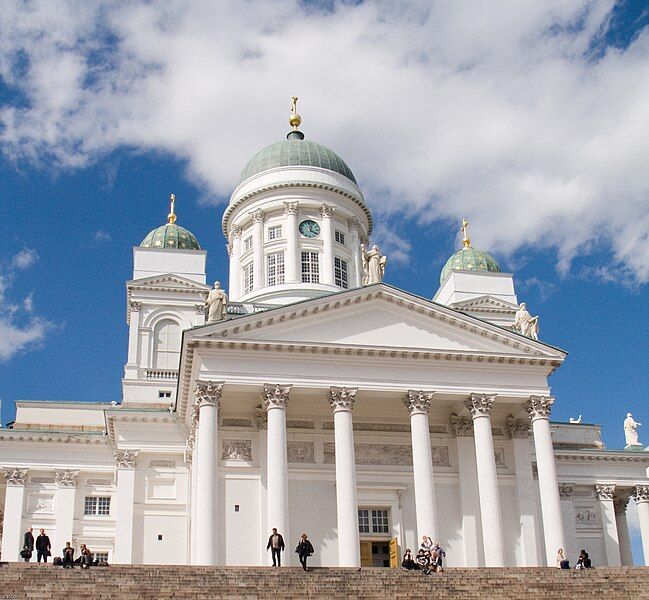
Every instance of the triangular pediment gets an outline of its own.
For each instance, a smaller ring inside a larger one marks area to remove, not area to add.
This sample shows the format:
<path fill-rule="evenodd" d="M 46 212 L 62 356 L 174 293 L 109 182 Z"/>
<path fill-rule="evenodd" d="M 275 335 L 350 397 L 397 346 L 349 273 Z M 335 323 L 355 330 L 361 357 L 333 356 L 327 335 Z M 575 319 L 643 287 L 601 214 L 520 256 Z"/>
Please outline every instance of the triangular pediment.
<path fill-rule="evenodd" d="M 518 305 L 492 296 L 487 295 L 452 303 L 449 307 L 462 311 L 491 313 L 498 312 L 496 313 L 514 314 L 518 309 Z"/>
<path fill-rule="evenodd" d="M 174 290 L 191 291 L 189 290 L 204 291 L 211 289 L 209 285 L 203 284 L 175 274 L 169 273 L 127 281 L 127 289 L 139 289 L 162 290 L 169 291 Z"/>
<path fill-rule="evenodd" d="M 198 328 L 192 332 L 192 339 L 237 339 L 273 343 L 327 345 L 353 347 L 369 347 L 433 352 L 482 353 L 489 354 L 538 356 L 562 358 L 564 353 L 546 345 L 450 308 L 442 306 L 382 284 L 371 287 L 348 291 Z"/>

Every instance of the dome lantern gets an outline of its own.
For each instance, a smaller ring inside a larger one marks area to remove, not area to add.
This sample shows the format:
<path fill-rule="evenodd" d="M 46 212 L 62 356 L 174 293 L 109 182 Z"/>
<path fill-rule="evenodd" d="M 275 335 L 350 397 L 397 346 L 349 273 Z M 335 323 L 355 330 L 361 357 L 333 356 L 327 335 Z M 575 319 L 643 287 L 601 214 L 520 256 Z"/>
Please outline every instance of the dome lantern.
<path fill-rule="evenodd" d="M 167 223 L 150 231 L 140 244 L 140 247 L 163 248 L 167 248 L 185 250 L 200 250 L 201 246 L 192 232 L 176 224 L 177 216 L 175 212 L 175 204 L 176 198 L 173 192 L 170 196 L 170 211 L 167 217 Z"/>

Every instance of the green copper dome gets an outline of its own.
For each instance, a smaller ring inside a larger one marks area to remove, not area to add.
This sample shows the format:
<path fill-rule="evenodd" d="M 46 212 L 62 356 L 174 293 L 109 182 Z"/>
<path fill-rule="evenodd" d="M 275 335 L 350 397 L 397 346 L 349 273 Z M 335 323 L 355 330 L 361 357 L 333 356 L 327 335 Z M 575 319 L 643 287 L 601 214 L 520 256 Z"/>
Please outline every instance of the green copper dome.
<path fill-rule="evenodd" d="M 149 232 L 140 245 L 141 247 L 185 249 L 200 250 L 201 247 L 193 233 L 174 223 L 168 223 Z"/>
<path fill-rule="evenodd" d="M 242 182 L 252 176 L 275 168 L 287 166 L 311 166 L 329 170 L 341 174 L 356 184 L 356 180 L 349 166 L 333 151 L 313 141 L 305 140 L 303 134 L 298 131 L 293 131 L 287 135 L 288 139 L 277 142 L 261 150 L 251 158 L 242 171 L 238 183 Z"/>
<path fill-rule="evenodd" d="M 458 270 L 482 271 L 498 273 L 502 271 L 495 260 L 489 253 L 481 251 L 469 246 L 470 247 L 464 247 L 450 257 L 443 268 L 440 277 L 440 285 L 446 280 L 451 271 Z"/>

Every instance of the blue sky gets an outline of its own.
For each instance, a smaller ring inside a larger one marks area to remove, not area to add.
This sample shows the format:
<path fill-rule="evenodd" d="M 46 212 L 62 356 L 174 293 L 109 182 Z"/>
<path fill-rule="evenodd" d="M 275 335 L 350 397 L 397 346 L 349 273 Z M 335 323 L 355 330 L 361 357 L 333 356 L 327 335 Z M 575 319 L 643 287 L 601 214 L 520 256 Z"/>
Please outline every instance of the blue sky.
<path fill-rule="evenodd" d="M 208 253 L 208 280 L 227 280 L 227 260 L 219 220 L 240 169 L 256 150 L 285 136 L 290 94 L 298 93 L 305 135 L 331 147 L 347 160 L 364 190 L 377 222 L 376 240 L 391 258 L 386 282 L 426 297 L 433 297 L 444 261 L 459 246 L 458 221 L 469 218 L 473 244 L 494 254 L 503 269 L 515 274 L 518 295 L 541 320 L 541 338 L 570 352 L 566 363 L 552 378 L 556 421 L 578 416 L 602 426 L 606 447 L 623 447 L 622 421 L 627 410 L 649 425 L 646 391 L 649 387 L 647 324 L 649 263 L 649 10 L 644 2 L 495 3 L 482 13 L 459 3 L 388 5 L 371 3 L 315 5 L 294 2 L 215 4 L 177 1 L 156 9 L 146 4 L 61 2 L 55 12 L 49 3 L 9 2 L 0 27 L 0 305 L 0 393 L 3 423 L 12 419 L 15 399 L 120 400 L 120 379 L 126 356 L 125 282 L 132 274 L 132 247 L 165 219 L 169 192 L 176 193 L 179 223 L 193 231 Z"/>

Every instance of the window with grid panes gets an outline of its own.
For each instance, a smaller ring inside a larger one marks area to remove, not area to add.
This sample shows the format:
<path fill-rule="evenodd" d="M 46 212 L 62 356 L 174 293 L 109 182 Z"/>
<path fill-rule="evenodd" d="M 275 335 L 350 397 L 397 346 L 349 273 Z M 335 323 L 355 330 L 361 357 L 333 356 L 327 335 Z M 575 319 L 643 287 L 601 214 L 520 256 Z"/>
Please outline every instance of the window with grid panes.
<path fill-rule="evenodd" d="M 369 510 L 365 509 L 358 509 L 359 533 L 370 533 L 370 521 Z"/>
<path fill-rule="evenodd" d="M 303 251 L 301 254 L 301 268 L 302 282 L 307 283 L 319 283 L 319 268 L 318 253 L 311 251 Z"/>
<path fill-rule="evenodd" d="M 249 236 L 243 240 L 243 251 L 244 253 L 250 251 L 252 248 L 252 236 Z"/>
<path fill-rule="evenodd" d="M 285 276 L 284 253 L 282 252 L 269 254 L 267 257 L 267 285 L 271 286 L 283 284 L 285 281 Z"/>
<path fill-rule="evenodd" d="M 98 561 L 99 562 L 108 562 L 108 552 L 95 552 L 94 555 L 94 560 Z"/>
<path fill-rule="evenodd" d="M 84 506 L 84 515 L 110 515 L 110 497 L 101 497 L 91 496 L 89 497 L 85 497 Z"/>
<path fill-rule="evenodd" d="M 343 232 L 336 230 L 335 231 L 335 242 L 340 244 L 343 245 L 345 244 L 345 236 Z"/>
<path fill-rule="evenodd" d="M 253 275 L 253 264 L 252 262 L 243 267 L 243 289 L 244 295 L 252 291 L 254 282 Z"/>
<path fill-rule="evenodd" d="M 348 283 L 347 262 L 335 256 L 334 261 L 334 273 L 335 285 L 344 288 L 348 288 Z"/>
<path fill-rule="evenodd" d="M 389 533 L 389 511 L 386 509 L 358 509 L 358 513 L 359 533 L 371 533 L 380 534 Z"/>
<path fill-rule="evenodd" d="M 282 226 L 280 225 L 276 225 L 278 226 L 273 226 L 268 228 L 268 240 L 270 241 L 281 238 L 282 234 Z"/>

